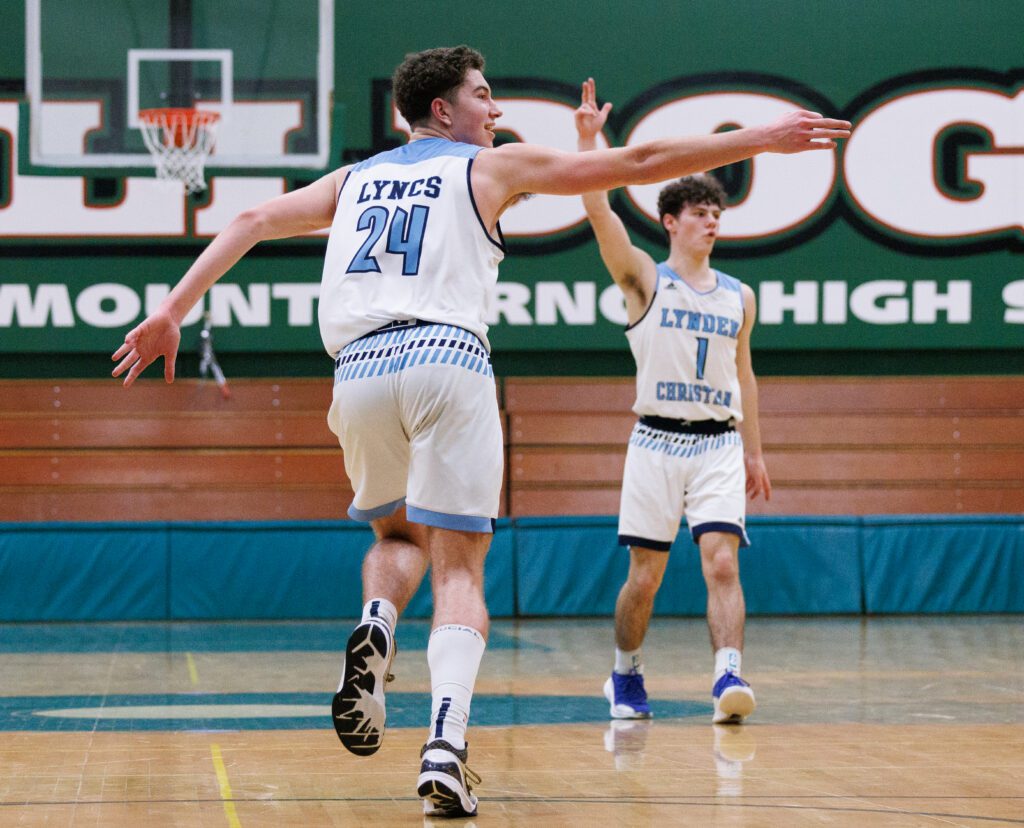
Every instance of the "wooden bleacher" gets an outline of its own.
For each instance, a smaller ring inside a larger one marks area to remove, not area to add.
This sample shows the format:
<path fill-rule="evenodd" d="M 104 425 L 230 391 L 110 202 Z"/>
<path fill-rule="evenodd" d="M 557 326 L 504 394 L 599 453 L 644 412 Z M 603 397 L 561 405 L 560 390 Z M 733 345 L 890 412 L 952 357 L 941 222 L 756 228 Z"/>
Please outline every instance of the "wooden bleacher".
<path fill-rule="evenodd" d="M 773 486 L 773 500 L 749 502 L 750 514 L 813 515 L 1016 513 L 1024 512 L 1024 378 L 969 377 L 841 378 L 759 378 L 762 441 Z M 616 514 L 626 443 L 635 418 L 629 411 L 634 395 L 633 379 L 530 379 L 508 379 L 503 390 L 509 430 L 510 514 Z"/>
<path fill-rule="evenodd" d="M 111 380 L 0 381 L 0 521 L 302 520 L 343 518 L 352 496 L 337 443 L 325 422 L 331 394 L 330 379 L 233 380 L 231 400 L 223 400 L 213 383 L 181 380 L 170 386 L 157 379 L 141 380 L 128 392 Z M 830 378 L 760 378 L 762 437 L 774 489 L 773 501 L 750 503 L 750 514 L 809 515 L 1016 513 L 1024 512 L 1024 379 L 990 377 Z M 502 513 L 513 516 L 616 514 L 625 446 L 633 421 L 633 379 L 507 378 L 501 383 L 508 455 Z"/>
<path fill-rule="evenodd" d="M 0 521 L 100 521 L 342 519 L 352 495 L 337 442 L 325 423 L 331 396 L 330 379 L 311 380 L 233 380 L 230 400 L 223 399 L 214 383 L 180 380 L 169 386 L 159 380 L 141 380 L 128 391 L 112 380 L 6 381 L 0 385 Z"/>

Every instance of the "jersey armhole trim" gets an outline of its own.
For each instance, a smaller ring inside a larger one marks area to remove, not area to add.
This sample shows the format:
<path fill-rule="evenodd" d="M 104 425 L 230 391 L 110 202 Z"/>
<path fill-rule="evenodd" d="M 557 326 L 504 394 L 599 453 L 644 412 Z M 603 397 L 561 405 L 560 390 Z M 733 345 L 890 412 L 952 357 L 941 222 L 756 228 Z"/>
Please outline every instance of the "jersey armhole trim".
<path fill-rule="evenodd" d="M 341 185 L 338 190 L 335 207 L 337 211 L 338 204 L 340 203 L 340 199 L 345 186 L 352 172 L 351 167 L 346 173 L 343 181 Z"/>
<path fill-rule="evenodd" d="M 647 317 L 651 310 L 656 299 L 660 282 L 660 277 L 656 271 L 655 278 L 655 284 L 650 301 L 647 307 L 641 317 L 631 324 L 629 324 L 623 329 L 626 333 L 638 326 Z"/>
<path fill-rule="evenodd" d="M 485 225 L 479 212 L 473 189 L 471 178 L 471 171 L 475 158 L 469 158 L 467 165 L 466 178 L 468 192 L 470 200 L 479 223 L 487 239 L 499 249 L 503 254 L 507 252 L 506 249 L 503 236 L 500 229 L 500 224 L 496 225 L 498 232 L 499 240 L 494 239 Z"/>

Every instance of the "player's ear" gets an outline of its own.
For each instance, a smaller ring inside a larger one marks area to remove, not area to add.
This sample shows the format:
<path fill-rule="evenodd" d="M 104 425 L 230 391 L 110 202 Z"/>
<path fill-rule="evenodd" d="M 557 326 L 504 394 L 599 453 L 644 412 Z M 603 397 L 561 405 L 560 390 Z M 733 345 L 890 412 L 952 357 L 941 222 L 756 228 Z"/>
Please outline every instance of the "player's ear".
<path fill-rule="evenodd" d="M 432 100 L 430 110 L 433 118 L 444 126 L 452 126 L 452 121 L 450 112 L 451 106 L 444 98 L 437 97 Z"/>

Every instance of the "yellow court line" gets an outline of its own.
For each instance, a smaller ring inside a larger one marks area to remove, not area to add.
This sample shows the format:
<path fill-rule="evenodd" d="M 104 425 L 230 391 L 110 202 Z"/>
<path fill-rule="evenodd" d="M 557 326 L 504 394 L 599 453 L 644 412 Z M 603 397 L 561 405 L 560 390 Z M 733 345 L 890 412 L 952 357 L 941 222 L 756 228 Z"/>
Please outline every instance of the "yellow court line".
<path fill-rule="evenodd" d="M 191 682 L 193 686 L 198 686 L 199 682 L 198 673 L 194 659 L 191 652 L 186 652 L 186 658 L 187 666 Z"/>
<path fill-rule="evenodd" d="M 236 812 L 233 795 L 218 743 L 212 743 L 211 752 L 215 771 L 218 781 L 225 814 L 230 828 L 242 828 Z"/>

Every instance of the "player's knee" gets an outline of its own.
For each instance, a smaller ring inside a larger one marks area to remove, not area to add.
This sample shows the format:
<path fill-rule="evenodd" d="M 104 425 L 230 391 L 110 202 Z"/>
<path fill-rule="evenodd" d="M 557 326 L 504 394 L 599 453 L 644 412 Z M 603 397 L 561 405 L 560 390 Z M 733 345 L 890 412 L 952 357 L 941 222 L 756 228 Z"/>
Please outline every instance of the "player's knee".
<path fill-rule="evenodd" d="M 703 574 L 708 584 L 729 585 L 739 581 L 739 569 L 737 549 L 737 541 L 735 537 L 722 533 L 707 533 L 700 538 L 700 546 Z"/>
<path fill-rule="evenodd" d="M 703 569 L 706 581 L 719 585 L 729 585 L 739 581 L 739 569 L 737 557 L 733 550 L 726 548 L 720 548 L 703 557 Z"/>
<path fill-rule="evenodd" d="M 435 591 L 452 591 L 469 590 L 478 591 L 482 590 L 483 578 L 483 561 L 469 560 L 455 561 L 435 558 L 431 561 L 432 584 Z"/>
<path fill-rule="evenodd" d="M 659 589 L 663 579 L 664 569 L 651 567 L 633 566 L 630 570 L 628 579 L 632 589 L 641 596 L 647 598 L 653 598 Z"/>

